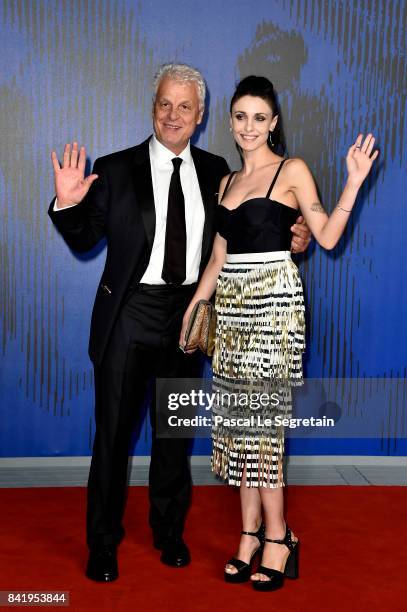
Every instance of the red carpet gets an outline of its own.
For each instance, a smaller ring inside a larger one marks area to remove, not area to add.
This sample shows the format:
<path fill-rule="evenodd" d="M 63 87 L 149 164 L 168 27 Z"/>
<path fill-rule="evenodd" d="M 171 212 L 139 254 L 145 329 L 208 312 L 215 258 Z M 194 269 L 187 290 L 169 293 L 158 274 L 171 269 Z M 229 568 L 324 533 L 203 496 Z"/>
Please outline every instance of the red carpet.
<path fill-rule="evenodd" d="M 399 487 L 304 486 L 286 487 L 287 520 L 301 540 L 300 579 L 286 582 L 283 589 L 274 593 L 255 593 L 249 584 L 229 585 L 223 582 L 223 564 L 235 552 L 240 528 L 237 491 L 231 487 L 196 487 L 185 536 L 192 552 L 192 565 L 182 569 L 168 568 L 159 563 L 159 553 L 152 548 L 150 532 L 147 526 L 147 489 L 138 487 L 130 489 L 125 523 L 127 534 L 119 550 L 119 581 L 108 584 L 93 583 L 82 575 L 88 553 L 84 544 L 85 488 L 0 489 L 1 517 L 0 529 L 1 545 L 0 590 L 62 590 L 70 592 L 70 610 L 167 611 L 182 612 L 263 610 L 304 612 L 356 610 L 360 612 L 385 610 L 406 611 L 407 529 L 407 488 Z"/>

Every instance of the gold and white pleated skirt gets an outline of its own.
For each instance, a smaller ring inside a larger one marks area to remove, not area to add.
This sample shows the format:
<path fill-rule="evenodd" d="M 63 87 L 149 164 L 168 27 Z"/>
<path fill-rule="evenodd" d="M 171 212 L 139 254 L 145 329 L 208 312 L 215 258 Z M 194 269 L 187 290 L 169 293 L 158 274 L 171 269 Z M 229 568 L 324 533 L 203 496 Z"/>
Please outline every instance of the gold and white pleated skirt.
<path fill-rule="evenodd" d="M 283 487 L 282 460 L 284 449 L 284 427 L 275 425 L 276 417 L 290 417 L 292 412 L 291 387 L 302 384 L 302 354 L 305 349 L 305 323 L 303 290 L 300 276 L 288 250 L 264 253 L 228 254 L 217 283 L 216 296 L 217 328 L 212 367 L 214 395 L 212 439 L 213 443 L 212 470 L 231 485 L 240 486 L 244 472 L 246 485 L 252 487 Z M 264 402 L 260 407 L 251 398 L 278 396 L 278 404 Z"/>

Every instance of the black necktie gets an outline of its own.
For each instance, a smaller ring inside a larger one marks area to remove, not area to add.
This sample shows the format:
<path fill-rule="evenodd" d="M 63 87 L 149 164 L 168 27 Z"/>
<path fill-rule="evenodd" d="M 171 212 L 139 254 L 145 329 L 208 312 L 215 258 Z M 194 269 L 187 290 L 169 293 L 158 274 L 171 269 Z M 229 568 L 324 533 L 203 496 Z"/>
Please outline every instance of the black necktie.
<path fill-rule="evenodd" d="M 185 204 L 180 177 L 180 167 L 183 160 L 180 158 L 173 158 L 172 161 L 174 167 L 169 188 L 165 241 L 164 260 L 162 274 L 162 278 L 165 282 L 170 284 L 181 285 L 186 277 L 186 235 L 185 212 Z"/>

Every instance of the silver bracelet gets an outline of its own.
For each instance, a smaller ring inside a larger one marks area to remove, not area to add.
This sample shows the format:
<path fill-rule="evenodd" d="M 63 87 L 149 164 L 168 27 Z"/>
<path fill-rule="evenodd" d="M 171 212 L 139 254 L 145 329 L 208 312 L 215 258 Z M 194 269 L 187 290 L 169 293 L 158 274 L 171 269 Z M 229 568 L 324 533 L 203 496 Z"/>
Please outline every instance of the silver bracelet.
<path fill-rule="evenodd" d="M 351 211 L 353 210 L 348 210 L 343 208 L 339 205 L 337 205 L 337 209 L 338 208 L 343 211 L 349 213 L 353 212 Z"/>

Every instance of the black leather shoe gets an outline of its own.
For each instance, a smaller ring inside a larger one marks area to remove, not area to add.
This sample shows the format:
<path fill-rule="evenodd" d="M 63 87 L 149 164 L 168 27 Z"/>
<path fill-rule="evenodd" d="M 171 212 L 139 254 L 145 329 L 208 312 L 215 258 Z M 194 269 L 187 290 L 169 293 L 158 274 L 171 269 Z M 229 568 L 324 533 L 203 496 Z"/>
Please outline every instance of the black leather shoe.
<path fill-rule="evenodd" d="M 102 582 L 110 582 L 116 580 L 118 577 L 118 568 L 116 552 L 116 547 L 110 545 L 97 548 L 98 549 L 91 549 L 86 570 L 86 576 L 92 580 Z"/>
<path fill-rule="evenodd" d="M 182 537 L 171 537 L 166 540 L 162 547 L 161 562 L 167 565 L 175 567 L 182 567 L 188 565 L 191 559 L 189 550 Z"/>

